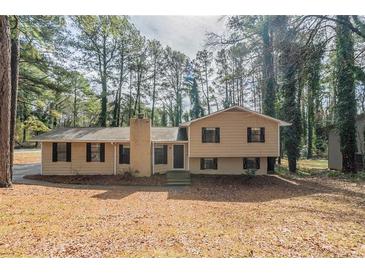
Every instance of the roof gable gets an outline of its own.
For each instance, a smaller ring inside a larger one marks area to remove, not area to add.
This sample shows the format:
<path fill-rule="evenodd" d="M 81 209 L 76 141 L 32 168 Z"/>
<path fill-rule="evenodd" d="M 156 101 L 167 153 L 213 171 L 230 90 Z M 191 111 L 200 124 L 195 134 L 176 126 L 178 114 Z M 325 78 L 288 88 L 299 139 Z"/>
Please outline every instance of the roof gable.
<path fill-rule="evenodd" d="M 208 115 L 192 120 L 191 121 L 180 124 L 181 127 L 184 127 L 189 126 L 193 123 L 204 119 L 218 115 L 225 112 L 232 112 L 236 111 L 241 112 L 248 112 L 273 121 L 278 123 L 281 126 L 289 126 L 292 124 L 287 122 L 286 122 L 260 113 L 241 106 L 232 106 L 232 107 L 217 111 Z"/>

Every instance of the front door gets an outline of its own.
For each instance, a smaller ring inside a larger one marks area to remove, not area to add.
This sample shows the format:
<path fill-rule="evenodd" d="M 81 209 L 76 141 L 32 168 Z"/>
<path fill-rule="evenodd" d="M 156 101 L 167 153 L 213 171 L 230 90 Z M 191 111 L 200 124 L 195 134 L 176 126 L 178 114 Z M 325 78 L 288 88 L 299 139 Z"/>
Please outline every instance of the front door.
<path fill-rule="evenodd" d="M 174 145 L 173 148 L 173 168 L 176 169 L 184 169 L 184 145 Z"/>

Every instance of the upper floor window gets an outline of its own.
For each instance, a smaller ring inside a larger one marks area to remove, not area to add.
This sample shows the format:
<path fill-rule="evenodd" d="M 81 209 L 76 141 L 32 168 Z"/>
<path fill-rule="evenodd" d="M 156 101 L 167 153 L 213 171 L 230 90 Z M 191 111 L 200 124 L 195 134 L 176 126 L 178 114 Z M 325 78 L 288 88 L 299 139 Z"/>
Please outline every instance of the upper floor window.
<path fill-rule="evenodd" d="M 201 166 L 201 170 L 212 169 L 217 170 L 217 158 L 201 158 L 201 163 L 200 161 Z"/>
<path fill-rule="evenodd" d="M 55 162 L 59 161 L 62 162 L 71 162 L 71 143 L 52 143 L 52 161 Z"/>
<path fill-rule="evenodd" d="M 167 145 L 164 145 L 156 144 L 154 148 L 154 163 L 157 164 L 167 164 Z"/>
<path fill-rule="evenodd" d="M 87 148 L 86 150 L 87 154 L 86 156 L 87 162 L 105 162 L 105 144 L 103 143 L 87 143 Z"/>
<path fill-rule="evenodd" d="M 220 128 L 208 127 L 203 127 L 202 130 L 202 142 L 205 143 L 220 143 Z"/>
<path fill-rule="evenodd" d="M 265 128 L 263 127 L 248 127 L 247 130 L 247 142 L 251 143 L 252 142 L 265 142 Z"/>
<path fill-rule="evenodd" d="M 128 145 L 119 145 L 119 164 L 130 164 L 130 146 Z"/>

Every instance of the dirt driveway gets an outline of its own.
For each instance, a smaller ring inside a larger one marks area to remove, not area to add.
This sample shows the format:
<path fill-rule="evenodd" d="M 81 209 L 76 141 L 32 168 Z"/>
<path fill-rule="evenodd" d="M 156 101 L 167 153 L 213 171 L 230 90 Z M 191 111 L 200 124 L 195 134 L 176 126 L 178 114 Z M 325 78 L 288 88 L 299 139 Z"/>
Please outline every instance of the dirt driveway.
<path fill-rule="evenodd" d="M 95 186 L 58 185 L 49 183 L 15 184 L 14 189 L 0 189 L 0 257 L 23 256 L 62 257 L 274 257 L 365 257 L 365 192 L 363 186 L 337 181 L 311 179 L 293 182 L 273 177 L 258 177 L 247 181 L 239 182 L 209 178 L 193 178 L 193 185 L 188 187 L 161 187 Z"/>

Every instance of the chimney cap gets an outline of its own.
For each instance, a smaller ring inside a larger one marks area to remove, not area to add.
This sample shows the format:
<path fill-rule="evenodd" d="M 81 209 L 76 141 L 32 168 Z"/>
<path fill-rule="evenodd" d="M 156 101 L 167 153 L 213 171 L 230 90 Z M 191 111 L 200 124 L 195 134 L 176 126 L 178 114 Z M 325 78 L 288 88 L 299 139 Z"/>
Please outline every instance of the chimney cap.
<path fill-rule="evenodd" d="M 146 117 L 145 116 L 144 113 L 138 113 L 137 116 L 138 119 L 142 119 Z"/>

